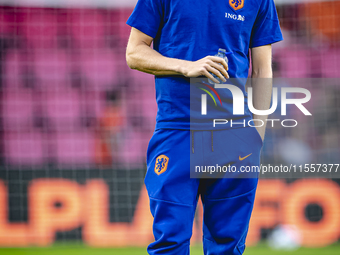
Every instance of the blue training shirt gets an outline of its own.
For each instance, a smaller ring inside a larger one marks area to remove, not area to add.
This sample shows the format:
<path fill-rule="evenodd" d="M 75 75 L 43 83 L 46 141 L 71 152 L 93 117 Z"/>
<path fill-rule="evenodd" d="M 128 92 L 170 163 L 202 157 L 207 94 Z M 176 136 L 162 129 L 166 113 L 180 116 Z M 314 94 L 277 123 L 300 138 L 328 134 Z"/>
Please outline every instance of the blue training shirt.
<path fill-rule="evenodd" d="M 139 0 L 134 10 L 128 20 L 127 24 L 154 38 L 153 48 L 164 56 L 186 60 L 195 61 L 210 55 L 216 55 L 219 48 L 226 49 L 227 53 L 229 69 L 228 71 L 230 78 L 247 78 L 249 67 L 249 48 L 271 44 L 283 40 L 276 9 L 273 0 Z M 247 94 L 245 90 L 245 79 L 241 79 L 236 85 L 240 88 L 245 96 L 245 108 L 244 115 L 233 115 L 232 106 L 232 95 L 228 89 L 219 89 L 218 93 L 223 103 L 216 106 L 212 100 L 208 100 L 208 116 L 202 116 L 199 107 L 190 107 L 190 101 L 193 97 L 192 93 L 197 93 L 196 100 L 201 100 L 202 90 L 190 87 L 190 79 L 183 76 L 155 76 L 156 96 L 158 108 L 156 122 L 156 129 L 164 128 L 173 129 L 188 129 L 213 130 L 212 119 L 224 117 L 226 119 L 240 120 L 244 119 L 249 120 L 252 116 L 247 105 Z M 227 129 L 229 125 L 219 125 L 219 129 Z M 193 125 L 196 120 L 199 125 Z"/>

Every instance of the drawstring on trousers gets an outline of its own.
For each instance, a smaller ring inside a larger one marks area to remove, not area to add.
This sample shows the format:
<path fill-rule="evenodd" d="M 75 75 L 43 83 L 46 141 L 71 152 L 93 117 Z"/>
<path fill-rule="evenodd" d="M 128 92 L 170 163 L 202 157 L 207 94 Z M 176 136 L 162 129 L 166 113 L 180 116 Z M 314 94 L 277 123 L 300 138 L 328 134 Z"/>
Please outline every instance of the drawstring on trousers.
<path fill-rule="evenodd" d="M 192 152 L 194 155 L 194 131 L 191 131 L 192 137 Z"/>
<path fill-rule="evenodd" d="M 191 131 L 191 133 L 192 139 L 191 137 L 192 142 L 191 144 L 192 150 L 193 155 L 194 153 L 194 132 L 196 131 Z M 214 139 L 213 135 L 213 131 L 211 131 L 211 149 L 213 153 L 214 151 L 214 146 L 213 139 Z"/>
<path fill-rule="evenodd" d="M 211 131 L 211 146 L 212 152 L 214 152 L 213 141 L 213 131 Z"/>

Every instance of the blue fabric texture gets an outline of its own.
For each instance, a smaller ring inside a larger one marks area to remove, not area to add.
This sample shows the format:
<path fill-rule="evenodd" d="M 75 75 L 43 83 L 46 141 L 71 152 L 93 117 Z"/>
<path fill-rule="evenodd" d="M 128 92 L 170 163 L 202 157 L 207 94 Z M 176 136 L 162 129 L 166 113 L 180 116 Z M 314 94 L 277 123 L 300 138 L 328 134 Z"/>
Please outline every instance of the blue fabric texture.
<path fill-rule="evenodd" d="M 212 136 L 210 131 L 197 131 L 193 133 L 189 131 L 181 130 L 164 129 L 156 130 L 149 144 L 147 158 L 148 170 L 145 179 L 145 183 L 150 199 L 150 206 L 154 221 L 153 228 L 155 240 L 148 248 L 148 253 L 153 255 L 164 254 L 189 255 L 189 247 L 197 201 L 201 197 L 204 209 L 203 240 L 205 254 L 243 254 L 245 239 L 252 210 L 258 178 L 231 178 L 234 176 L 223 176 L 226 178 L 207 179 L 191 178 L 189 169 L 193 166 L 225 165 L 231 162 L 238 170 L 242 166 L 258 166 L 260 161 L 260 152 L 262 145 L 262 141 L 255 128 L 239 128 L 241 129 L 215 131 Z M 157 167 L 165 155 L 167 159 L 164 168 Z M 238 158 L 252 154 L 243 160 Z"/>
<path fill-rule="evenodd" d="M 231 164 L 239 169 L 243 166 L 259 166 L 262 141 L 255 128 L 232 128 L 226 125 L 221 125 L 212 134 L 211 119 L 201 117 L 200 106 L 201 90 L 193 85 L 190 79 L 181 75 L 172 76 L 155 76 L 157 108 L 156 130 L 149 144 L 147 155 L 148 170 L 145 179 L 145 183 L 150 199 L 150 207 L 154 220 L 153 229 L 155 241 L 148 246 L 148 254 L 188 255 L 193 223 L 197 202 L 200 196 L 203 203 L 204 210 L 203 237 L 204 251 L 205 255 L 238 254 L 243 253 L 258 180 L 257 176 L 250 175 L 254 178 L 238 178 L 238 173 L 214 179 L 204 178 L 191 178 L 193 166 L 225 165 Z M 204 0 L 139 0 L 133 12 L 126 23 L 153 38 L 153 48 L 165 57 L 194 61 L 217 54 L 219 48 L 225 49 L 228 57 L 229 75 L 236 82 L 232 83 L 243 91 L 245 108 L 244 115 L 233 116 L 233 96 L 228 89 L 218 91 L 223 103 L 211 108 L 212 101 L 208 103 L 209 117 L 218 117 L 223 112 L 223 119 L 240 121 L 253 119 L 248 107 L 245 86 L 249 69 L 249 49 L 278 42 L 283 39 L 275 7 L 273 0 L 258 0 L 254 1 L 240 0 L 233 1 L 223 0 L 208 1 Z M 192 97 L 198 102 L 192 109 L 191 105 Z M 192 119 L 199 124 L 193 126 Z"/>
<path fill-rule="evenodd" d="M 229 68 L 228 72 L 231 78 L 248 78 L 249 62 L 249 48 L 275 43 L 283 39 L 280 28 L 276 10 L 273 0 L 243 1 L 235 1 L 244 3 L 243 8 L 236 10 L 231 6 L 228 0 L 218 0 L 214 1 L 198 0 L 139 0 L 133 12 L 126 23 L 154 38 L 154 49 L 166 57 L 195 61 L 207 56 L 217 54 L 219 48 L 226 49 L 229 62 Z M 155 76 L 156 96 L 158 107 L 156 123 L 156 129 L 162 128 L 181 129 L 190 130 L 190 116 L 198 113 L 190 111 L 190 79 L 183 76 Z M 224 103 L 222 109 L 215 109 L 219 111 L 223 110 L 226 119 L 250 119 L 251 115 L 248 109 L 245 110 L 244 116 L 232 116 L 232 103 Z M 199 125 L 196 129 L 206 130 L 211 129 L 211 122 L 207 119 L 205 124 Z M 223 102 L 232 102 L 231 93 L 224 93 L 220 96 Z M 237 85 L 245 94 L 245 79 L 241 79 Z M 247 109 L 247 98 L 245 95 L 245 103 Z M 222 124 L 219 128 L 226 129 Z"/>

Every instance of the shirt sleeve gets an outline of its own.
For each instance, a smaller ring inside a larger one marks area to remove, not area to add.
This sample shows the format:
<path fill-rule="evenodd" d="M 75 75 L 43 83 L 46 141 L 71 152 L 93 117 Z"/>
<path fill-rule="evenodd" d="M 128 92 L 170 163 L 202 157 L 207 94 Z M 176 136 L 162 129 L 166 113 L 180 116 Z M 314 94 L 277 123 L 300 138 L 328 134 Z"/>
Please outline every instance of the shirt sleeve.
<path fill-rule="evenodd" d="M 163 7 L 161 1 L 163 0 L 138 0 L 138 1 L 132 13 L 126 23 L 130 26 L 135 28 L 148 35 L 155 39 L 156 36 L 163 19 Z"/>
<path fill-rule="evenodd" d="M 261 6 L 256 18 L 252 31 L 252 34 L 250 42 L 250 48 L 257 47 L 270 44 L 283 40 L 282 32 L 281 31 L 278 17 L 274 2 L 273 0 L 262 0 Z"/>

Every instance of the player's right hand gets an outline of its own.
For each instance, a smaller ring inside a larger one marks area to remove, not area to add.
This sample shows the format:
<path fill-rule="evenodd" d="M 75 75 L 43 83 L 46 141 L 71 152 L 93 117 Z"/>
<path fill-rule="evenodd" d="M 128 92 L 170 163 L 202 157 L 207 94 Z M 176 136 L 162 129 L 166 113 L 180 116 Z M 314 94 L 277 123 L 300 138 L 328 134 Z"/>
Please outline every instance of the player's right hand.
<path fill-rule="evenodd" d="M 227 72 L 228 68 L 228 65 L 223 58 L 218 57 L 214 56 L 208 56 L 196 61 L 188 61 L 183 68 L 182 72 L 184 76 L 189 77 L 194 77 L 205 76 L 210 79 L 216 83 L 220 83 L 217 79 L 213 77 L 212 73 L 216 75 L 218 77 L 224 82 L 229 78 L 229 76 Z"/>

